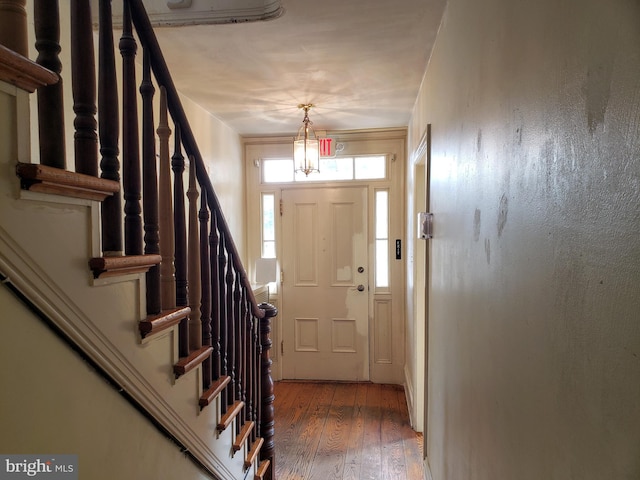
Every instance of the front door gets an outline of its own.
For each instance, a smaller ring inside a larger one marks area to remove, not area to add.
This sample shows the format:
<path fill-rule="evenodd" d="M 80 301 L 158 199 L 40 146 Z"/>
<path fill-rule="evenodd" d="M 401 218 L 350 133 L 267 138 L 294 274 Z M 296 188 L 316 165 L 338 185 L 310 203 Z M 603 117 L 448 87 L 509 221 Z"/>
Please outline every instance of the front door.
<path fill-rule="evenodd" d="M 285 189 L 282 193 L 282 210 L 283 246 L 282 263 L 283 327 L 283 378 L 288 379 L 303 379 L 357 381 L 369 379 L 368 300 L 368 280 L 367 187 Z"/>

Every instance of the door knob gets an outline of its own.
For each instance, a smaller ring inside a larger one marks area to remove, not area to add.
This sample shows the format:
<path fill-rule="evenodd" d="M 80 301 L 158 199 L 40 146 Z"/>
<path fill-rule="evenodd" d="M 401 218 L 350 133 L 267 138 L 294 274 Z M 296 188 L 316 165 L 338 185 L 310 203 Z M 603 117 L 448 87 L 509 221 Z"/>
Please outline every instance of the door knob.
<path fill-rule="evenodd" d="M 357 290 L 361 292 L 365 290 L 365 289 L 364 285 L 361 284 L 357 286 Z"/>

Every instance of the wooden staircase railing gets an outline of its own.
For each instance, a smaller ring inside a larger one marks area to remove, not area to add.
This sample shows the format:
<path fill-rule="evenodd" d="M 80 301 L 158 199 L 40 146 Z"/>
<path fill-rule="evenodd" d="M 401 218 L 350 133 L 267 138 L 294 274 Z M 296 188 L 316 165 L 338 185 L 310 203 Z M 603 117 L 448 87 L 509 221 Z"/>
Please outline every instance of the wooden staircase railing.
<path fill-rule="evenodd" d="M 118 96 L 111 0 L 99 0 L 98 65 L 96 70 L 93 48 L 91 0 L 71 0 L 71 74 L 74 109 L 74 148 L 75 172 L 67 172 L 61 74 L 58 0 L 34 0 L 34 17 L 38 63 L 50 70 L 60 81 L 38 88 L 39 135 L 41 150 L 40 165 L 17 165 L 23 188 L 101 200 L 102 257 L 91 259 L 89 263 L 95 277 L 145 272 L 147 317 L 140 321 L 139 328 L 142 339 L 178 324 L 180 359 L 173 368 L 177 377 L 202 364 L 203 374 L 201 409 L 210 404 L 216 395 L 222 395 L 222 416 L 216 429 L 227 428 L 236 417 L 236 451 L 241 442 L 247 442 L 250 455 L 261 457 L 258 478 L 273 479 L 274 435 L 273 386 L 270 355 L 270 321 L 278 312 L 272 305 L 257 303 L 176 89 L 141 0 L 123 0 L 124 22 L 118 45 L 122 61 L 122 94 Z M 138 49 L 134 29 L 142 47 L 142 80 L 137 84 L 135 59 Z M 160 117 L 156 126 L 153 111 L 158 100 Z M 188 190 L 184 192 L 185 172 L 188 167 Z M 122 127 L 119 123 L 119 104 L 122 108 Z M 118 147 L 122 137 L 122 160 Z M 137 105 L 142 105 L 140 122 Z M 170 144 L 173 134 L 173 153 Z"/>

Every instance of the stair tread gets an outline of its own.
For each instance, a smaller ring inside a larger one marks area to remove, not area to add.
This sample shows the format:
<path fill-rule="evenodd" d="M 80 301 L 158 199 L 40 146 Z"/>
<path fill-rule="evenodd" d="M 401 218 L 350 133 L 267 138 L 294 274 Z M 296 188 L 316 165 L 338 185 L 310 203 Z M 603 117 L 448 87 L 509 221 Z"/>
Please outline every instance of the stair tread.
<path fill-rule="evenodd" d="M 237 435 L 233 445 L 234 453 L 240 450 L 247 439 L 251 433 L 255 426 L 255 422 L 251 421 L 245 423 L 242 428 L 239 434 Z"/>
<path fill-rule="evenodd" d="M 262 480 L 264 477 L 270 465 L 270 460 L 264 460 L 260 465 L 254 477 L 254 480 Z"/>
<path fill-rule="evenodd" d="M 15 170 L 21 181 L 21 189 L 60 195 L 97 201 L 102 201 L 120 190 L 120 186 L 118 182 L 41 164 L 18 163 Z"/>
<path fill-rule="evenodd" d="M 210 355 L 213 350 L 212 346 L 204 346 L 199 349 L 195 350 L 189 354 L 189 356 L 180 358 L 180 359 L 174 366 L 174 372 L 177 378 L 178 377 L 187 373 L 195 368 L 199 365 Z"/>
<path fill-rule="evenodd" d="M 38 87 L 55 84 L 59 81 L 58 76 L 53 72 L 7 47 L 0 44 L 0 63 L 4 68 L 0 68 L 0 79 L 16 85 L 18 87 L 31 93 L 35 92 Z"/>
<path fill-rule="evenodd" d="M 191 311 L 189 306 L 163 310 L 160 314 L 147 316 L 145 319 L 139 322 L 139 329 L 142 339 L 152 335 L 167 329 L 179 323 L 181 320 L 189 315 Z"/>
<path fill-rule="evenodd" d="M 244 464 L 245 468 L 249 468 L 255 461 L 257 459 L 265 439 L 258 437 L 254 442 L 246 458 Z"/>
<path fill-rule="evenodd" d="M 204 392 L 201 396 L 199 402 L 201 409 L 207 406 L 223 391 L 226 386 L 230 381 L 230 376 L 222 376 L 212 383 L 211 387 Z"/>
<path fill-rule="evenodd" d="M 225 430 L 232 422 L 240 412 L 244 406 L 244 402 L 238 400 L 231 406 L 229 408 L 225 414 L 221 418 L 217 426 L 217 430 L 221 432 Z"/>
<path fill-rule="evenodd" d="M 93 273 L 95 278 L 100 278 L 139 273 L 143 273 L 147 271 L 152 267 L 159 264 L 162 260 L 162 256 L 155 254 L 147 254 L 143 255 L 130 255 L 97 257 L 90 259 L 89 266 Z"/>

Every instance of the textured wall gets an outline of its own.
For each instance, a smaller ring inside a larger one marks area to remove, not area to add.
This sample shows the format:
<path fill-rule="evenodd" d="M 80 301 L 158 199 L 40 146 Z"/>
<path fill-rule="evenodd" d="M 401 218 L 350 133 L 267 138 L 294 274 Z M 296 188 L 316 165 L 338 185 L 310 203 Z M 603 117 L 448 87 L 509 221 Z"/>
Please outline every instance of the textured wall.
<path fill-rule="evenodd" d="M 433 130 L 432 197 L 436 236 L 431 245 L 430 336 L 427 451 L 434 480 L 639 479 L 640 475 L 640 55 L 640 3 L 636 0 L 542 0 L 535 2 L 507 0 L 450 0 L 409 129 L 414 143 L 429 122 Z"/>
<path fill-rule="evenodd" d="M 239 135 L 219 120 L 184 96 L 181 99 L 202 156 L 234 241 L 242 261 L 246 262 L 245 206 L 244 173 L 242 158 L 243 153 L 241 140 Z"/>

